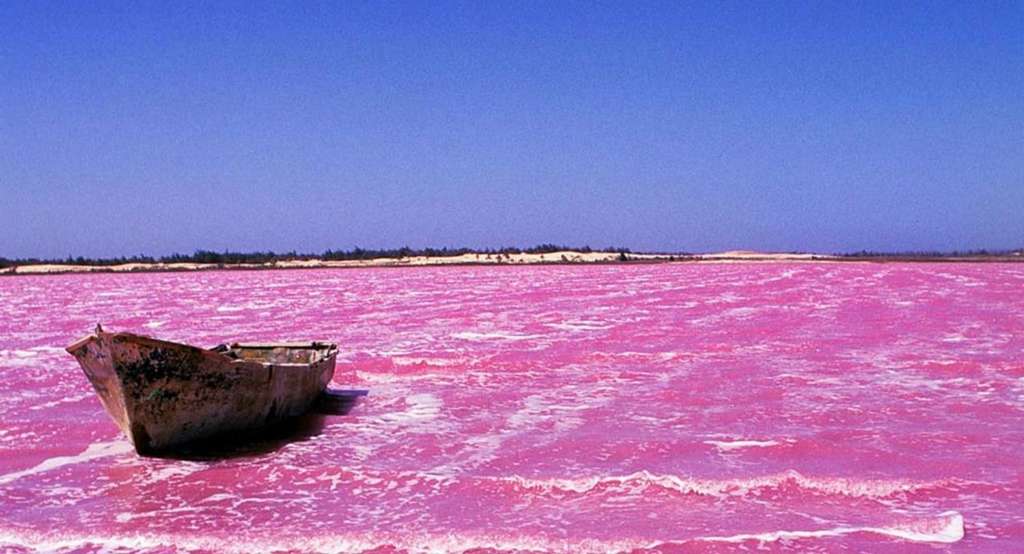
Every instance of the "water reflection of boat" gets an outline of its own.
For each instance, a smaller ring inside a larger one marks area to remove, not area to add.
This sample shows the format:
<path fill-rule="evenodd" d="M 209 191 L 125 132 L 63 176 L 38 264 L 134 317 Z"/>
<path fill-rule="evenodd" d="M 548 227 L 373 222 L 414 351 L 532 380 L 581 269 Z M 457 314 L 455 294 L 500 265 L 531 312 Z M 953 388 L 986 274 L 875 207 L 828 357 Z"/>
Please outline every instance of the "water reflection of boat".
<path fill-rule="evenodd" d="M 233 431 L 253 429 L 308 412 L 333 377 L 337 350 L 336 344 L 321 342 L 266 344 L 234 344 L 205 349 L 129 333 L 107 333 L 98 326 L 95 333 L 72 344 L 66 350 L 75 356 L 110 416 L 132 442 L 138 454 L 153 454 L 193 441 Z"/>

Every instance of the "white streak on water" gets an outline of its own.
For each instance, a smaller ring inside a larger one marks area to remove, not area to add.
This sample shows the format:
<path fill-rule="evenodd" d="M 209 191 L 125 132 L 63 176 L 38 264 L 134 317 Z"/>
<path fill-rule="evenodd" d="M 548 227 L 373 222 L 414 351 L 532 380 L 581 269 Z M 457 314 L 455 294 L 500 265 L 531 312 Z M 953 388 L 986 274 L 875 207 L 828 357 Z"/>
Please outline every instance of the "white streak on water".
<path fill-rule="evenodd" d="M 861 532 L 875 533 L 916 542 L 955 543 L 964 537 L 964 524 L 962 515 L 954 511 L 939 514 L 940 519 L 938 526 L 932 522 L 884 527 L 838 527 L 831 529 L 808 531 L 778 531 L 756 534 L 743 534 L 721 537 L 703 537 L 699 540 L 711 542 L 729 542 L 733 543 L 749 541 L 770 542 L 786 539 L 819 538 L 832 537 Z"/>
<path fill-rule="evenodd" d="M 502 332 L 481 333 L 475 332 L 462 332 L 451 335 L 455 338 L 473 341 L 487 341 L 500 340 L 517 341 L 544 338 L 540 335 L 531 335 Z"/>
<path fill-rule="evenodd" d="M 231 553 L 261 551 L 300 551 L 314 553 L 359 552 L 391 545 L 401 550 L 419 554 L 457 552 L 474 550 L 568 552 L 579 553 L 628 551 L 642 549 L 657 549 L 671 545 L 698 542 L 716 542 L 739 543 L 754 541 L 761 543 L 789 540 L 836 537 L 856 533 L 872 533 L 916 542 L 953 544 L 964 537 L 963 516 L 953 510 L 925 520 L 888 526 L 839 527 L 818 530 L 778 531 L 720 536 L 700 536 L 689 539 L 645 541 L 633 540 L 604 541 L 592 539 L 562 540 L 528 535 L 516 536 L 476 534 L 412 535 L 393 536 L 372 534 L 282 538 L 274 539 L 252 539 L 242 542 L 209 536 L 175 536 L 155 534 L 138 534 L 130 536 L 81 535 L 61 534 L 46 535 L 16 531 L 0 531 L 0 545 L 11 545 L 45 551 L 75 550 L 89 547 L 118 550 L 162 549 L 168 547 Z"/>
<path fill-rule="evenodd" d="M 404 399 L 406 407 L 405 411 L 384 413 L 375 418 L 382 424 L 392 426 L 403 426 L 411 430 L 419 430 L 424 431 L 434 429 L 430 424 L 441 413 L 442 402 L 437 396 L 427 393 L 409 395 Z"/>
<path fill-rule="evenodd" d="M 45 472 L 68 465 L 80 463 L 99 458 L 127 453 L 133 450 L 131 444 L 124 440 L 115 440 L 115 441 L 95 443 L 91 444 L 80 454 L 69 456 L 59 456 L 47 459 L 30 468 L 23 470 L 0 475 L 0 485 L 7 484 L 27 476 Z"/>
<path fill-rule="evenodd" d="M 780 445 L 779 441 L 771 440 L 766 441 L 750 440 L 722 441 L 708 440 L 703 442 L 706 444 L 711 445 L 722 451 L 726 451 L 751 447 L 768 447 Z"/>
<path fill-rule="evenodd" d="M 76 403 L 93 397 L 95 393 L 89 392 L 80 395 L 65 397 L 52 401 L 32 406 L 28 409 L 33 411 L 51 408 L 64 403 Z"/>
<path fill-rule="evenodd" d="M 724 479 L 702 479 L 670 474 L 656 474 L 643 470 L 627 475 L 613 475 L 566 478 L 535 479 L 518 476 L 504 477 L 497 479 L 529 489 L 546 492 L 558 491 L 585 494 L 595 490 L 607 488 L 637 490 L 654 487 L 681 493 L 720 497 L 747 495 L 752 490 L 778 487 L 787 484 L 793 484 L 803 489 L 831 495 L 865 498 L 883 498 L 898 494 L 944 486 L 948 482 L 916 482 L 900 480 L 861 480 L 833 477 L 809 477 L 793 470 L 777 474 L 746 478 Z"/>

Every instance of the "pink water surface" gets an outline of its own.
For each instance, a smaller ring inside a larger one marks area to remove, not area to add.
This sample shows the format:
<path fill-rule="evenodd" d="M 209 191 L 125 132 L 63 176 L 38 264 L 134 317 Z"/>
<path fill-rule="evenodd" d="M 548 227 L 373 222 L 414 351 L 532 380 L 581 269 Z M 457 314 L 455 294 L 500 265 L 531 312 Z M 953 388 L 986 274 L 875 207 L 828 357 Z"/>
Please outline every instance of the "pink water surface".
<path fill-rule="evenodd" d="M 397 551 L 712 552 L 763 548 L 777 551 L 1024 552 L 1024 264 L 776 264 L 744 265 L 476 267 L 42 276 L 0 278 L 0 550 L 78 552 L 302 552 Z M 369 396 L 346 416 L 331 416 L 287 441 L 268 440 L 220 458 L 180 460 L 138 458 L 107 417 L 74 360 L 61 349 L 99 321 L 114 330 L 129 330 L 207 346 L 231 340 L 328 339 L 341 345 L 335 386 L 370 389 Z"/>

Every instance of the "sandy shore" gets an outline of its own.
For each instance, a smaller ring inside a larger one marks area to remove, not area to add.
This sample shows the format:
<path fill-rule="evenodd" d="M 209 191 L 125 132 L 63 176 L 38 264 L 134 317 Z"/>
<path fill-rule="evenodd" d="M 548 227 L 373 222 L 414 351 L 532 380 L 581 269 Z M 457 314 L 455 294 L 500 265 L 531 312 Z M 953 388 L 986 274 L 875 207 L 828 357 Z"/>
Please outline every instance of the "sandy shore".
<path fill-rule="evenodd" d="M 386 267 L 456 265 L 519 265 L 565 263 L 606 263 L 619 261 L 620 254 L 616 252 L 589 252 L 561 251 L 543 254 L 469 254 L 439 257 L 420 256 L 401 258 L 377 258 L 362 260 L 325 260 L 316 258 L 281 261 L 259 264 L 146 263 L 131 263 L 115 265 L 93 265 L 47 264 L 23 265 L 0 269 L 0 274 L 34 274 L 112 272 L 171 271 L 187 271 L 221 269 L 275 269 L 320 268 Z M 631 261 L 669 261 L 670 255 L 628 254 Z"/>
<path fill-rule="evenodd" d="M 277 269 L 322 268 L 395 267 L 460 265 L 521 265 L 542 264 L 621 263 L 619 252 L 592 252 L 560 251 L 543 254 L 468 254 L 441 257 L 417 256 L 402 258 L 377 258 L 361 260 L 325 260 L 316 258 L 289 260 L 258 264 L 146 263 L 130 263 L 115 265 L 40 264 L 15 266 L 0 269 L 0 275 L 58 274 L 62 273 L 192 271 L 222 269 Z M 1024 262 L 1023 255 L 926 258 L 920 257 L 842 257 L 824 254 L 802 253 L 778 253 L 737 250 L 724 252 L 689 255 L 683 254 L 665 254 L 631 253 L 627 255 L 630 263 L 740 263 L 795 262 L 815 263 L 828 262 L 854 263 L 887 262 Z"/>

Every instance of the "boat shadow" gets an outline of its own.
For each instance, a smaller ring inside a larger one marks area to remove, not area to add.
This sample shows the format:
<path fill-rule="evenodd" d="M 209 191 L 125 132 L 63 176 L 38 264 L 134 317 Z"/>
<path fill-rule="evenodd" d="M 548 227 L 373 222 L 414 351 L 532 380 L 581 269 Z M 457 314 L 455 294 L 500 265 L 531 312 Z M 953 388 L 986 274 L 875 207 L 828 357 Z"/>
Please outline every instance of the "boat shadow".
<path fill-rule="evenodd" d="M 213 437 L 185 445 L 173 450 L 149 454 L 148 457 L 167 459 L 193 461 L 212 461 L 260 456 L 274 452 L 290 444 L 307 441 L 321 434 L 329 416 L 347 415 L 360 401 L 367 391 L 346 391 L 341 394 L 331 394 L 329 398 L 321 399 L 309 413 L 256 430 Z"/>

